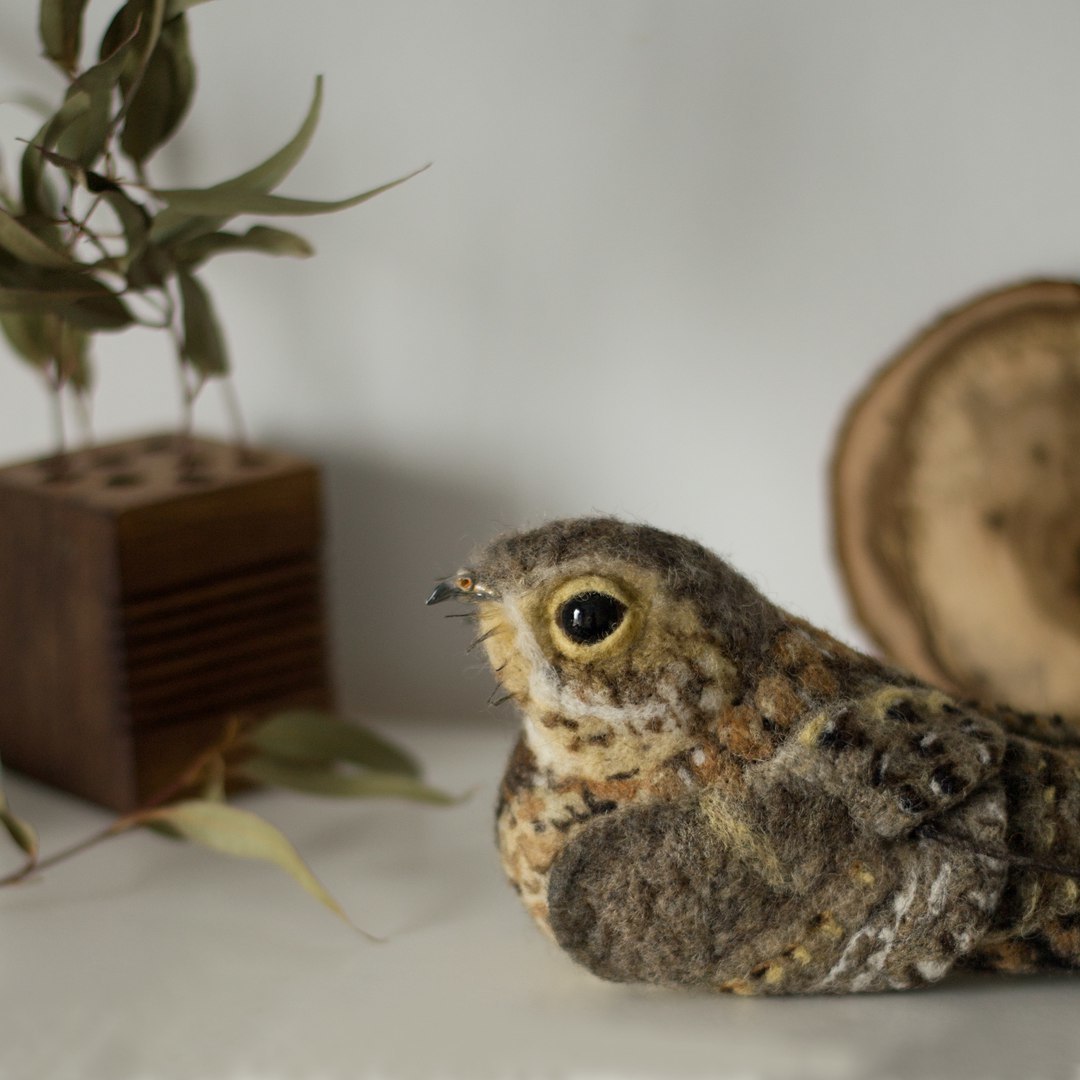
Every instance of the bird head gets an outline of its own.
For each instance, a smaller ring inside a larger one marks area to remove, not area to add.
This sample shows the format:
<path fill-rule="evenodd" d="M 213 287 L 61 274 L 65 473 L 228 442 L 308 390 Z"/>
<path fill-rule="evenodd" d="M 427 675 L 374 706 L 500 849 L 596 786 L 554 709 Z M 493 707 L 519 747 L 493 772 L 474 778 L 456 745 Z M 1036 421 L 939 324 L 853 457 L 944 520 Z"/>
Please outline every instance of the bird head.
<path fill-rule="evenodd" d="M 603 517 L 554 521 L 537 529 L 500 536 L 478 552 L 467 568 L 437 586 L 427 603 L 456 598 L 476 605 L 482 641 L 497 679 L 542 737 L 603 745 L 626 733 L 686 732 L 709 720 L 739 695 L 782 614 L 724 561 L 693 541 L 646 526 Z"/>

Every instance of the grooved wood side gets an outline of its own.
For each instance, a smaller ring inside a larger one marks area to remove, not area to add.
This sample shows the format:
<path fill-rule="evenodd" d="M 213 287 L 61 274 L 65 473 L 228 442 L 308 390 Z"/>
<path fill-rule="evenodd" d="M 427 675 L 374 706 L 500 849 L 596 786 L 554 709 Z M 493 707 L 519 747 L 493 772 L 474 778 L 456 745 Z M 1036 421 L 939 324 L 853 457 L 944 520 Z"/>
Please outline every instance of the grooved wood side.
<path fill-rule="evenodd" d="M 233 448 L 203 440 L 194 444 L 199 465 L 195 482 L 177 480 L 176 461 L 164 439 L 117 443 L 81 460 L 69 480 L 48 483 L 41 462 L 0 469 L 0 755 L 6 764 L 107 806 L 128 810 L 167 782 L 238 712 L 259 713 L 294 704 L 331 704 L 321 589 L 319 481 L 311 463 L 286 455 L 260 451 L 254 463 L 240 463 Z"/>

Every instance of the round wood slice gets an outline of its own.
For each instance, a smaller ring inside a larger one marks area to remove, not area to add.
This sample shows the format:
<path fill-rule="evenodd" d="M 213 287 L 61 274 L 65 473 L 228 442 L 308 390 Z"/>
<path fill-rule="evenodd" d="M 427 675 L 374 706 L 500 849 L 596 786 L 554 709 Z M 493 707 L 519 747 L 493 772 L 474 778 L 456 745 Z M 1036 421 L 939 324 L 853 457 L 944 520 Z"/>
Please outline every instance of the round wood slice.
<path fill-rule="evenodd" d="M 839 561 L 859 618 L 893 662 L 955 693 L 1035 711 L 1080 716 L 1080 284 L 1039 280 L 987 294 L 945 316 L 901 351 L 878 375 L 848 412 L 833 461 L 833 510 Z"/>

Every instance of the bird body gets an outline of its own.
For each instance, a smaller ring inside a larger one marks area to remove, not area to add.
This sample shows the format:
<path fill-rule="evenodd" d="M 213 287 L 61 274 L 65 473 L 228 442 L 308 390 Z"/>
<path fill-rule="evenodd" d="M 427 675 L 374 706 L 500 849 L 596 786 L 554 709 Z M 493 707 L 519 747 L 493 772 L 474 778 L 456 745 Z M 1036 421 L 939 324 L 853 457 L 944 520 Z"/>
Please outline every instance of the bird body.
<path fill-rule="evenodd" d="M 499 846 L 505 871 L 538 925 L 575 959 L 601 977 L 747 993 L 841 992 L 906 988 L 938 980 L 957 963 L 1015 971 L 1080 965 L 1080 842 L 1080 735 L 1060 718 L 1040 718 L 959 701 L 846 646 L 772 604 L 728 564 L 693 541 L 644 526 L 597 518 L 562 521 L 494 540 L 456 580 L 439 585 L 431 601 L 457 597 L 475 602 L 480 636 L 498 680 L 522 712 L 523 729 L 501 784 L 497 815 Z"/>

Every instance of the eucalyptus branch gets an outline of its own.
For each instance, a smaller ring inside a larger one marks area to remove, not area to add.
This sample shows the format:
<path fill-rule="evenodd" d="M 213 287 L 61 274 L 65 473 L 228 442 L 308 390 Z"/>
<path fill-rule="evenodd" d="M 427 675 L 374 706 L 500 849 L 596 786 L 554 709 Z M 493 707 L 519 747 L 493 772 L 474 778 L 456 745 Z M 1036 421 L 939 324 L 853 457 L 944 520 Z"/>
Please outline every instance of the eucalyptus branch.
<path fill-rule="evenodd" d="M 299 128 L 284 145 L 247 171 L 200 188 L 162 188 L 149 183 L 147 162 L 173 137 L 191 108 L 196 82 L 188 32 L 191 4 L 156 0 L 120 3 L 99 44 L 96 63 L 81 65 L 85 1 L 41 0 L 39 28 L 44 55 L 64 73 L 65 92 L 59 106 L 32 137 L 21 161 L 19 198 L 0 187 L 0 203 L 7 199 L 11 209 L 0 214 L 0 245 L 6 289 L 28 294 L 26 310 L 0 312 L 7 338 L 29 364 L 58 373 L 59 387 L 92 385 L 88 358 L 97 333 L 141 325 L 171 335 L 181 377 L 181 444 L 191 445 L 196 403 L 207 381 L 220 380 L 236 440 L 245 447 L 247 438 L 235 386 L 227 380 L 230 369 L 227 345 L 214 303 L 198 273 L 207 261 L 222 254 L 241 251 L 306 258 L 314 253 L 304 237 L 260 222 L 243 232 L 231 231 L 228 223 L 241 216 L 269 217 L 323 214 L 355 206 L 404 181 L 408 176 L 343 199 L 324 201 L 279 196 L 275 191 L 305 154 L 316 130 L 322 103 L 321 77 Z M 172 298 L 158 321 L 130 309 L 130 301 L 156 289 Z M 102 203 L 107 203 L 122 228 L 118 237 L 93 227 Z M 68 202 L 60 213 L 49 180 L 62 174 Z M 48 334 L 49 319 L 65 324 L 64 334 Z M 66 436 L 57 423 L 58 453 L 66 452 Z"/>
<path fill-rule="evenodd" d="M 120 834 L 138 824 L 129 817 L 117 819 L 103 830 L 49 856 L 29 861 L 17 871 L 0 878 L 0 887 L 12 886 L 25 881 L 39 873 L 93 848 L 104 841 Z"/>
<path fill-rule="evenodd" d="M 70 466 L 67 460 L 67 440 L 63 409 L 62 391 L 63 383 L 61 378 L 59 360 L 54 358 L 42 372 L 48 385 L 55 441 L 57 452 L 50 466 L 50 475 L 55 479 L 61 479 L 68 475 Z"/>
<path fill-rule="evenodd" d="M 93 241 L 98 241 L 97 236 L 88 229 L 88 222 L 102 202 L 102 196 L 98 193 L 92 200 L 89 207 L 81 220 L 75 220 L 72 214 L 65 208 L 65 216 L 75 230 L 72 240 L 72 246 L 85 236 Z M 109 257 L 107 251 L 105 257 Z"/>
<path fill-rule="evenodd" d="M 244 420 L 234 380 L 230 373 L 219 379 L 234 438 L 239 452 L 238 457 L 242 463 L 249 461 L 251 456 Z"/>
<path fill-rule="evenodd" d="M 176 324 L 174 303 L 174 316 L 169 322 L 168 331 L 173 343 L 180 389 L 181 405 L 181 423 L 179 433 L 179 458 L 181 475 L 189 475 L 193 470 L 193 430 L 195 394 L 189 382 L 189 366 L 185 355 L 183 336 Z"/>
<path fill-rule="evenodd" d="M 81 239 L 86 239 L 97 251 L 102 258 L 108 260 L 112 259 L 113 255 L 105 246 L 100 235 L 88 228 L 90 218 L 100 202 L 100 196 L 98 196 L 87 213 L 81 219 L 77 219 L 68 206 L 62 208 L 64 221 L 70 226 L 72 231 L 69 240 L 69 247 L 73 250 Z"/>
<path fill-rule="evenodd" d="M 289 842 L 275 827 L 249 811 L 222 802 L 227 780 L 268 785 L 305 793 L 338 797 L 394 797 L 445 806 L 461 801 L 423 783 L 415 758 L 374 733 L 315 710 L 293 710 L 253 723 L 238 717 L 168 785 L 136 809 L 122 815 L 97 832 L 43 859 L 36 858 L 37 837 L 26 823 L 13 817 L 0 788 L 0 808 L 4 822 L 30 857 L 21 868 L 0 879 L 0 887 L 15 885 L 136 827 L 160 827 L 175 836 L 227 854 L 263 860 L 287 872 L 303 888 L 369 940 L 379 941 L 352 923 L 341 907 L 312 873 Z M 191 797 L 201 789 L 205 797 Z"/>
<path fill-rule="evenodd" d="M 224 736 L 201 752 L 171 781 L 135 810 L 120 816 L 103 829 L 49 856 L 32 860 L 18 870 L 0 879 L 0 887 L 17 884 L 40 872 L 59 864 L 86 851 L 111 838 L 119 835 L 143 824 L 147 814 L 171 802 L 197 786 L 213 760 L 223 757 L 236 745 L 240 730 L 238 721 L 232 721 L 227 725 Z"/>
<path fill-rule="evenodd" d="M 136 96 L 140 89 L 156 42 L 152 41 L 141 53 L 139 63 L 127 92 L 123 97 L 120 106 L 107 130 L 105 141 L 107 147 L 111 145 Z M 143 13 L 138 13 L 131 35 L 117 48 L 122 48 L 135 39 L 142 29 Z M 161 6 L 163 15 L 164 4 L 162 1 Z"/>
<path fill-rule="evenodd" d="M 73 399 L 75 415 L 79 424 L 82 444 L 84 449 L 88 450 L 92 448 L 94 444 L 92 414 L 92 409 L 89 395 L 84 388 L 73 388 Z"/>

